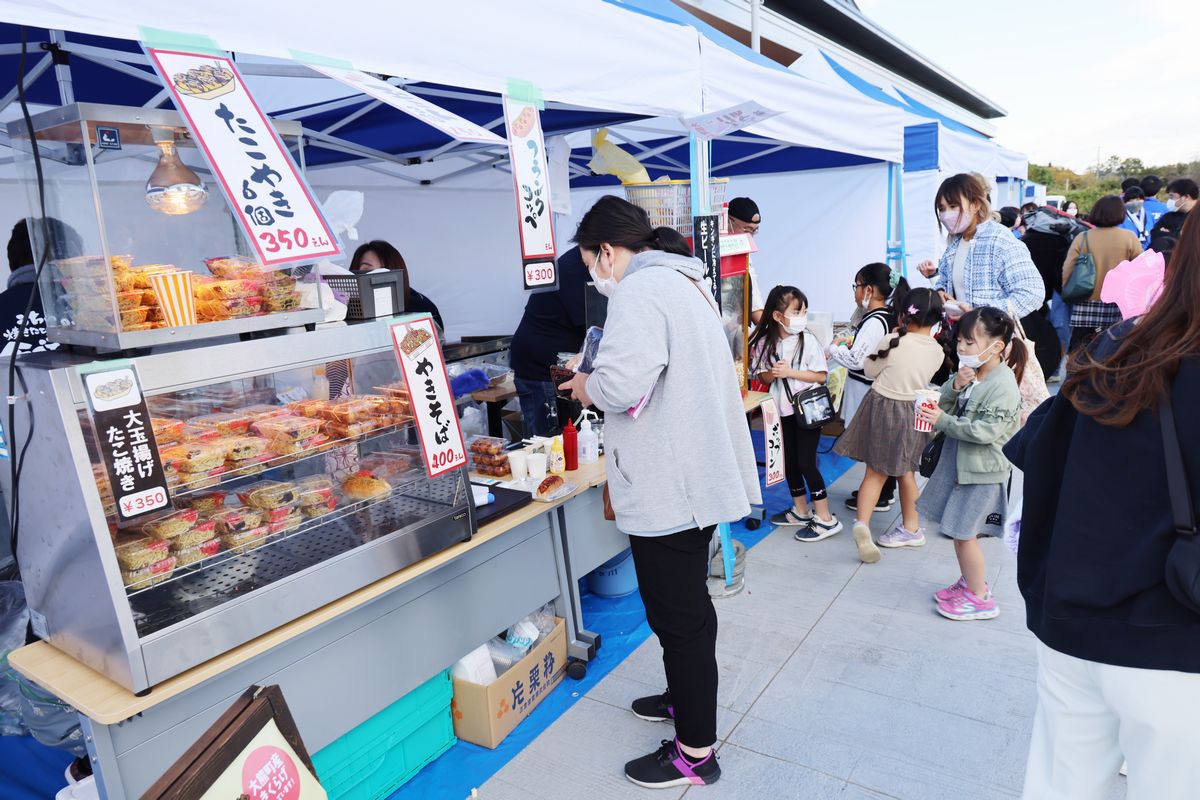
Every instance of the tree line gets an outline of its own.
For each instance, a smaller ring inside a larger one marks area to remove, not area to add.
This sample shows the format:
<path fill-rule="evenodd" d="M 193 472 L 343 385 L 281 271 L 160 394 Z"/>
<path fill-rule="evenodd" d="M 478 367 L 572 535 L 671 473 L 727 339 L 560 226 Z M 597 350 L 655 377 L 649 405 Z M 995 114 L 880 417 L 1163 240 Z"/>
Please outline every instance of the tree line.
<path fill-rule="evenodd" d="M 1087 213 L 1098 199 L 1109 194 L 1121 194 L 1121 182 L 1129 177 L 1139 178 L 1149 175 L 1156 175 L 1164 181 L 1164 187 L 1159 199 L 1165 199 L 1165 186 L 1173 180 L 1182 177 L 1196 178 L 1200 173 L 1200 160 L 1155 166 L 1146 166 L 1141 159 L 1112 156 L 1082 174 L 1067 168 L 1051 165 L 1029 165 L 1028 176 L 1030 180 L 1047 185 L 1047 194 L 1062 195 L 1078 204 L 1081 213 Z"/>

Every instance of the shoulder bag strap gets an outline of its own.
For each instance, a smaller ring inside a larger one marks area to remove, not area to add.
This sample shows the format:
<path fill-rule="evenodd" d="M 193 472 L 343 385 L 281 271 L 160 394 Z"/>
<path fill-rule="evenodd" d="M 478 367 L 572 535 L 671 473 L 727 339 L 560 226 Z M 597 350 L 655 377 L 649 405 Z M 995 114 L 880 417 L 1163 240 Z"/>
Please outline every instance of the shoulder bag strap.
<path fill-rule="evenodd" d="M 1176 428 L 1169 387 L 1160 400 L 1160 417 L 1167 473 L 1167 485 L 1170 498 L 1176 533 L 1181 536 L 1186 535 L 1196 536 L 1197 532 L 1196 518 L 1185 466 Z"/>

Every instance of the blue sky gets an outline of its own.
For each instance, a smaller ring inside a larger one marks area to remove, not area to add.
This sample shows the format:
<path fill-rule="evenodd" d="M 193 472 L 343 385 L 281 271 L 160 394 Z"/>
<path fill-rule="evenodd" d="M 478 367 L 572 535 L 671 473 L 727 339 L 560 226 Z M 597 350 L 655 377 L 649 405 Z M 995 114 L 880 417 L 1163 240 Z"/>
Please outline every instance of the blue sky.
<path fill-rule="evenodd" d="M 1160 0 L 1154 4 L 1130 0 L 1090 0 L 1083 2 L 1000 3 L 968 0 L 856 0 L 863 13 L 925 57 L 1007 110 L 1009 117 L 996 121 L 997 139 L 1041 164 L 1049 162 L 1081 170 L 1110 155 L 1141 158 L 1146 163 L 1171 163 L 1200 157 L 1200 104 L 1195 100 L 1200 78 L 1197 38 L 1200 34 L 1200 3 L 1193 0 Z"/>

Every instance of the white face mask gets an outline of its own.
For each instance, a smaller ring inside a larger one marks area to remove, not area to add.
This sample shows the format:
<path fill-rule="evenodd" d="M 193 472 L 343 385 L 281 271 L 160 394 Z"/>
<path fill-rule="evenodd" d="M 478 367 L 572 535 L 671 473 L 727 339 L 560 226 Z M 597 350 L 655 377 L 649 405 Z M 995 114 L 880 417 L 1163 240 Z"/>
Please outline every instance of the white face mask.
<path fill-rule="evenodd" d="M 802 315 L 786 316 L 787 324 L 786 322 L 785 329 L 789 335 L 797 335 L 802 333 L 806 330 L 807 324 L 807 314 L 800 314 Z"/>
<path fill-rule="evenodd" d="M 616 279 L 611 275 L 602 279 L 596 275 L 595 267 L 599 265 L 601 254 L 598 250 L 592 267 L 589 267 L 589 273 L 598 292 L 605 297 L 611 297 L 615 291 L 617 284 Z"/>
<path fill-rule="evenodd" d="M 1078 209 L 1074 207 L 1069 207 L 1065 213 L 1069 216 L 1073 217 L 1077 216 Z"/>
<path fill-rule="evenodd" d="M 966 210 L 961 208 L 956 210 L 949 209 L 939 212 L 939 218 L 945 228 L 952 234 L 956 235 L 964 233 L 970 226 L 970 218 Z"/>
<path fill-rule="evenodd" d="M 959 362 L 961 367 L 965 367 L 976 370 L 989 361 L 994 356 L 986 355 L 991 348 L 990 345 L 978 354 L 969 354 L 959 353 Z"/>
<path fill-rule="evenodd" d="M 1177 202 L 1173 199 L 1168 199 L 1166 206 L 1168 212 L 1173 212 L 1177 210 Z"/>

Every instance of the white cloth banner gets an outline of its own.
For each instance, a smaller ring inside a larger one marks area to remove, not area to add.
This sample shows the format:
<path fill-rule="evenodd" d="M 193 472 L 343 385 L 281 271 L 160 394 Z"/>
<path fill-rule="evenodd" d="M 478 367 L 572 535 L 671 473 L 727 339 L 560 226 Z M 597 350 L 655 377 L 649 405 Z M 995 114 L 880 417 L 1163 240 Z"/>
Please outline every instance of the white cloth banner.
<path fill-rule="evenodd" d="M 415 419 L 428 475 L 433 478 L 467 464 L 466 450 L 444 360 L 432 318 L 427 316 L 412 321 L 397 323 L 391 327 L 396 352 L 409 393 L 412 412 Z"/>
<path fill-rule="evenodd" d="M 760 406 L 763 417 L 766 452 L 765 486 L 770 487 L 784 481 L 786 477 L 780 414 L 776 402 L 773 397 L 768 397 Z"/>

